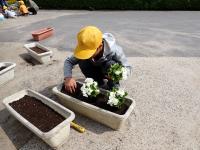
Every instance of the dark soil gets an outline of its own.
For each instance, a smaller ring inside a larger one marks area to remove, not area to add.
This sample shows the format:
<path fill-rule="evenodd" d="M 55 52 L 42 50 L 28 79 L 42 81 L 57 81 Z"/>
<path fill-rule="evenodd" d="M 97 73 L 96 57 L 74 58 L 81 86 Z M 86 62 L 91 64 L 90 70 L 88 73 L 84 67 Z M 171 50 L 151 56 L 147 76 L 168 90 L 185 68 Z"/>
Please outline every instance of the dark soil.
<path fill-rule="evenodd" d="M 27 95 L 22 98 L 9 104 L 11 107 L 26 119 L 34 125 L 39 129 L 44 132 L 48 132 L 49 131 L 65 120 L 65 118 L 48 106 L 43 103 L 39 100 L 33 97 L 27 96 Z"/>
<path fill-rule="evenodd" d="M 6 68 L 5 66 L 1 67 L 0 66 L 0 71 Z"/>
<path fill-rule="evenodd" d="M 30 49 L 34 51 L 39 54 L 47 52 L 47 51 L 44 50 L 38 47 L 31 47 Z"/>
<path fill-rule="evenodd" d="M 101 108 L 115 113 L 121 115 L 125 114 L 127 110 L 130 107 L 125 104 L 124 104 L 120 107 L 122 108 L 112 107 L 111 106 L 107 104 L 108 98 L 109 97 L 100 93 L 96 98 L 84 97 L 82 94 L 81 89 L 80 91 L 81 86 L 78 82 L 77 84 L 77 88 L 75 92 L 75 93 L 72 94 L 66 91 L 64 87 L 64 84 L 61 90 L 62 93 L 69 95 L 77 99 L 88 103 Z"/>

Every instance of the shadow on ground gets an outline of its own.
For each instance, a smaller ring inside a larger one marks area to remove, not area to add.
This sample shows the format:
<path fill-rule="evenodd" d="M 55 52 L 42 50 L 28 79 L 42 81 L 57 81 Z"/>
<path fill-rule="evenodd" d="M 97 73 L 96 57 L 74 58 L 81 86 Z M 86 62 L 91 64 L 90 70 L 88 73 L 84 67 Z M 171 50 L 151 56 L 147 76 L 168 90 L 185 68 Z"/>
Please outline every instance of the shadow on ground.
<path fill-rule="evenodd" d="M 42 64 L 33 58 L 27 53 L 23 53 L 23 54 L 18 55 L 28 64 L 33 66 L 37 65 L 41 65 Z"/>
<path fill-rule="evenodd" d="M 31 38 L 32 39 L 28 39 L 27 42 L 38 42 L 36 41 L 35 40 Z"/>

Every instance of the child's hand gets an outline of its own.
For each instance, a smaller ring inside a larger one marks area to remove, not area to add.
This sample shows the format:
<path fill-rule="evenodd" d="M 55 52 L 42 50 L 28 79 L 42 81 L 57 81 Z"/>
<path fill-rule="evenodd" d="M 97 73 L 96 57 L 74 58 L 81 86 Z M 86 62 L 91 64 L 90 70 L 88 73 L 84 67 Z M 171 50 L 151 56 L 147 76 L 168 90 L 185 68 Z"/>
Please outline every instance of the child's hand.
<path fill-rule="evenodd" d="M 77 86 L 76 83 L 75 79 L 71 78 L 73 77 L 67 77 L 63 80 L 65 80 L 64 84 L 65 86 L 65 90 L 70 93 L 74 93 L 76 89 Z"/>

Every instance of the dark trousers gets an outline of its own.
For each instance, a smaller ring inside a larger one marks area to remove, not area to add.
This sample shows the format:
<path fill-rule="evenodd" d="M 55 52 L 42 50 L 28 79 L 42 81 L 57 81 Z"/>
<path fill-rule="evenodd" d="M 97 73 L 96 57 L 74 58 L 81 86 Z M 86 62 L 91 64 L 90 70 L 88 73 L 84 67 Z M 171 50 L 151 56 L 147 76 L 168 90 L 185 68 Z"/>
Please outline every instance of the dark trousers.
<path fill-rule="evenodd" d="M 79 62 L 79 66 L 82 72 L 86 78 L 92 78 L 97 82 L 100 87 L 103 85 L 104 85 L 104 79 L 106 79 L 106 73 L 104 71 L 105 66 L 104 65 L 98 66 L 91 62 L 91 60 L 84 60 Z M 114 83 L 112 80 L 108 79 L 107 86 L 108 87 L 106 89 L 110 90 L 114 87 L 119 87 L 119 83 Z"/>
<path fill-rule="evenodd" d="M 36 15 L 37 13 L 37 12 L 33 7 L 29 7 L 31 8 L 28 8 L 28 11 L 32 13 L 32 15 Z"/>
<path fill-rule="evenodd" d="M 4 0 L 0 0 L 0 4 L 3 8 L 3 6 L 8 6 L 7 2 Z"/>

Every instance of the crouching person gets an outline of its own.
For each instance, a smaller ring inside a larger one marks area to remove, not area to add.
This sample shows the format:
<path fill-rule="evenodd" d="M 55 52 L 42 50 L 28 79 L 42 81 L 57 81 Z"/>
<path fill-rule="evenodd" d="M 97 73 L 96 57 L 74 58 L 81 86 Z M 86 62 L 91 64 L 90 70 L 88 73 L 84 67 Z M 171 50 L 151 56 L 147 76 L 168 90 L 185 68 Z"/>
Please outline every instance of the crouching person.
<path fill-rule="evenodd" d="M 3 15 L 7 18 L 16 18 L 16 13 L 13 11 L 9 10 L 9 8 L 5 6 L 3 6 Z"/>
<path fill-rule="evenodd" d="M 131 66 L 128 64 L 127 59 L 121 47 L 117 45 L 115 39 L 112 34 L 108 33 L 101 34 L 103 33 L 96 27 L 92 26 L 88 26 L 84 28 L 80 30 L 80 31 L 77 35 L 78 44 L 74 51 L 74 54 L 66 59 L 64 65 L 64 78 L 65 90 L 71 93 L 75 92 L 76 86 L 76 82 L 74 78 L 72 76 L 72 70 L 75 65 L 78 64 L 82 72 L 86 78 L 92 78 L 96 81 L 98 82 L 99 87 L 105 88 L 105 84 L 104 80 L 106 79 L 108 80 L 107 84 L 106 89 L 110 90 L 114 87 L 119 87 L 119 83 L 114 82 L 107 76 L 107 72 L 110 67 L 114 64 L 117 63 L 121 64 L 125 67 L 126 67 L 130 75 L 131 71 Z"/>
<path fill-rule="evenodd" d="M 26 16 L 30 13 L 29 12 L 23 1 L 19 1 L 19 9 L 20 15 Z"/>

